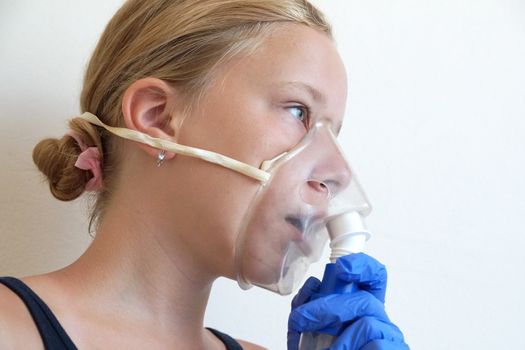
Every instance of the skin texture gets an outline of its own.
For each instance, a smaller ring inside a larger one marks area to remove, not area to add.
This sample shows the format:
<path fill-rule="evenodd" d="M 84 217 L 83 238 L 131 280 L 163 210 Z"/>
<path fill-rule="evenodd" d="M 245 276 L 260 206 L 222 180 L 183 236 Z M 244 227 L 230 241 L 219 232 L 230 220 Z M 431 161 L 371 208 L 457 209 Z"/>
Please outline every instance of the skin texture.
<path fill-rule="evenodd" d="M 144 145 L 125 141 L 122 147 L 124 159 L 117 189 L 91 246 L 77 261 L 62 270 L 23 279 L 48 304 L 77 346 L 82 349 L 115 348 L 138 349 L 223 349 L 224 345 L 203 327 L 203 318 L 212 283 L 219 275 L 236 279 L 235 258 L 235 241 L 246 209 L 259 187 L 258 182 L 235 172 L 197 159 L 169 154 L 161 168 L 156 167 L 157 150 Z M 216 79 L 197 104 L 188 112 L 180 94 L 160 80 L 149 78 L 137 81 L 127 89 L 122 108 L 127 127 L 158 137 L 217 152 L 258 167 L 265 160 L 270 159 L 293 147 L 306 133 L 306 128 L 297 117 L 297 106 L 308 105 L 313 116 L 331 119 L 337 129 L 341 124 L 346 101 L 346 74 L 340 58 L 331 40 L 319 32 L 299 24 L 283 24 L 270 34 L 256 54 L 232 60 L 218 70 Z M 0 347 L 13 349 L 42 348 L 38 333 L 24 307 L 12 293 L 0 285 Z M 315 99 L 296 83 L 306 84 L 318 91 L 320 99 Z M 242 343 L 246 349 L 258 349 L 254 344 Z"/>

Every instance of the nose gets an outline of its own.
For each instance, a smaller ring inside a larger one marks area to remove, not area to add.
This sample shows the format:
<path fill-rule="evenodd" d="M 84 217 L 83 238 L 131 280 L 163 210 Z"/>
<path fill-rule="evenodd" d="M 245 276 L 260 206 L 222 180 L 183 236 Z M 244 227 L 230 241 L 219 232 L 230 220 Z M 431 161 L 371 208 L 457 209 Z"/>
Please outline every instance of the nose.
<path fill-rule="evenodd" d="M 349 186 L 352 178 L 352 173 L 348 164 L 342 155 L 338 154 L 326 159 L 320 164 L 318 164 L 311 178 L 307 183 L 308 190 L 302 194 L 303 198 L 309 203 L 319 205 L 328 202 Z"/>
<path fill-rule="evenodd" d="M 309 203 L 315 202 L 317 204 L 326 203 L 346 189 L 351 183 L 353 175 L 350 167 L 344 155 L 344 153 L 330 127 L 331 123 L 322 121 L 315 126 L 317 126 L 316 133 L 309 146 L 307 154 L 310 161 L 309 174 L 309 180 L 305 187 L 310 194 Z"/>
<path fill-rule="evenodd" d="M 317 170 L 318 175 L 324 185 L 330 193 L 330 197 L 334 197 L 339 193 L 348 187 L 352 179 L 352 172 L 350 167 L 343 155 L 337 152 L 334 152 L 321 164 Z"/>

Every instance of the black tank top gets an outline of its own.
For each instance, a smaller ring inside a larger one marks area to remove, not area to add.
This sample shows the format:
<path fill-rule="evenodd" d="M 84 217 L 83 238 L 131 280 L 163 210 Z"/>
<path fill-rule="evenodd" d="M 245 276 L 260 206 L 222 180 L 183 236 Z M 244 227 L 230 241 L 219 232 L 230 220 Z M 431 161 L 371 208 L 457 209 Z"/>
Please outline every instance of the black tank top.
<path fill-rule="evenodd" d="M 29 311 L 37 327 L 44 344 L 45 350 L 77 350 L 77 348 L 60 324 L 57 319 L 47 305 L 26 285 L 21 280 L 11 277 L 0 277 L 0 283 L 5 285 L 21 298 Z M 225 344 L 227 350 L 242 350 L 241 346 L 236 340 L 225 334 L 213 329 L 208 328 L 211 332 Z"/>

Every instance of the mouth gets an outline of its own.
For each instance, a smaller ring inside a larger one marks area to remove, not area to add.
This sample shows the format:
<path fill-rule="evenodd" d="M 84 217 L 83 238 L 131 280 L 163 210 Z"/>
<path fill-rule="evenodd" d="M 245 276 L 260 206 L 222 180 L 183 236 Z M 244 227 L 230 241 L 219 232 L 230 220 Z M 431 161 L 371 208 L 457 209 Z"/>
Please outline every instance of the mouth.
<path fill-rule="evenodd" d="M 301 236 L 308 230 L 312 227 L 317 226 L 324 223 L 324 218 L 327 216 L 325 211 L 319 211 L 321 212 L 312 213 L 309 215 L 304 216 L 296 215 L 288 215 L 285 217 L 285 221 L 292 226 L 297 229 Z"/>
<path fill-rule="evenodd" d="M 312 250 L 309 244 L 305 238 L 306 230 L 311 229 L 309 226 L 309 220 L 306 218 L 302 218 L 294 216 L 288 216 L 284 219 L 287 223 L 294 227 L 294 233 L 291 239 L 291 241 L 295 243 L 296 247 L 301 251 L 304 256 L 308 256 L 311 254 Z"/>
<path fill-rule="evenodd" d="M 306 227 L 306 224 L 304 220 L 298 217 L 292 216 L 286 216 L 285 221 L 296 229 L 296 235 L 294 235 L 293 240 L 301 240 Z"/>

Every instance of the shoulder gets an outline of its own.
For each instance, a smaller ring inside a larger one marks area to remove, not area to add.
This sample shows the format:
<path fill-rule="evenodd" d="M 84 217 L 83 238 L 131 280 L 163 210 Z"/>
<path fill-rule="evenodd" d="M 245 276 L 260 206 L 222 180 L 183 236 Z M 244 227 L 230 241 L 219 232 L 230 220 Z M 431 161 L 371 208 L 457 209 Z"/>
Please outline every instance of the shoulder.
<path fill-rule="evenodd" d="M 43 345 L 37 328 L 32 318 L 23 301 L 17 295 L 4 285 L 0 283 L 0 349 L 43 349 Z"/>
<path fill-rule="evenodd" d="M 267 350 L 267 349 L 263 347 L 243 340 L 236 339 L 239 344 L 241 345 L 244 350 Z"/>

